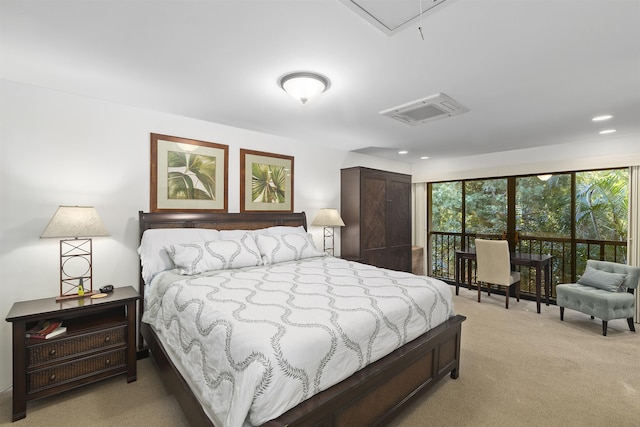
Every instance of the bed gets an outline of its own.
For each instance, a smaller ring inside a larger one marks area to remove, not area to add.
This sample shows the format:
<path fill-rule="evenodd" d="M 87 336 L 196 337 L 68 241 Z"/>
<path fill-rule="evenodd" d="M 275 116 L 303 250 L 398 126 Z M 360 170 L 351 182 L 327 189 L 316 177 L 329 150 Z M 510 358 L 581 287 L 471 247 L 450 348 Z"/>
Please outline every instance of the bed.
<path fill-rule="evenodd" d="M 245 260 L 259 247 L 259 262 L 230 269 L 218 258 L 193 262 L 192 243 L 167 246 L 178 267 L 150 277 L 141 253 L 140 296 L 139 350 L 141 355 L 148 349 L 156 362 L 165 385 L 178 401 L 192 426 L 216 425 L 311 426 L 384 425 L 448 374 L 454 380 L 459 374 L 461 325 L 466 317 L 454 314 L 449 286 L 432 279 L 381 269 L 319 254 L 305 243 L 297 253 L 308 253 L 299 259 L 277 259 L 283 252 L 263 250 L 290 246 L 289 234 L 295 232 L 295 238 L 304 241 L 307 225 L 305 213 L 139 213 L 140 239 L 150 229 L 191 229 L 191 233 L 228 233 L 211 244 L 221 245 L 246 239 L 245 230 L 260 230 L 252 233 Z M 189 310 L 199 326 L 212 341 L 206 345 L 202 332 L 186 332 L 186 320 L 175 320 Z M 219 399 L 224 407 L 227 396 L 248 415 L 230 415 L 215 408 Z M 390 300 L 409 307 L 409 314 L 379 314 Z M 249 342 L 262 343 L 278 350 L 266 357 L 261 350 L 242 347 Z M 279 349 L 303 345 L 305 357 L 281 354 Z M 241 319 L 241 325 L 229 326 L 218 310 Z M 362 326 L 351 327 L 355 314 L 371 319 Z M 422 294 L 430 294 L 440 303 L 417 303 Z M 319 280 L 331 295 L 315 296 Z M 356 354 L 356 362 L 338 359 L 343 352 Z M 274 323 L 271 313 L 285 320 L 286 329 Z M 201 241 L 210 239 L 199 234 L 196 247 L 202 255 Z M 285 307 L 296 306 L 306 311 L 296 314 Z M 319 306 L 318 298 L 327 300 L 331 309 Z M 223 292 L 240 292 L 243 296 L 238 299 Z M 232 370 L 241 371 L 238 377 L 225 377 Z M 210 369 L 213 360 L 227 365 Z M 257 305 L 258 312 L 251 313 L 246 307 Z M 303 363 L 315 364 L 310 368 L 300 369 Z M 389 282 L 402 284 L 398 288 L 387 286 Z M 211 317 L 205 322 L 199 321 L 204 314 Z M 284 370 L 283 380 L 274 374 Z M 301 402 L 289 403 L 289 395 Z M 415 286 L 420 281 L 434 286 Z M 336 321 L 336 312 L 346 319 Z M 379 294 L 383 298 L 373 299 L 370 294 Z M 326 324 L 315 321 L 325 316 Z M 312 328 L 308 324 L 308 318 L 314 318 Z M 258 334 L 246 340 L 248 332 Z M 254 289 L 247 283 L 259 283 Z M 234 355 L 230 355 L 228 347 L 233 347 Z M 276 410 L 274 419 L 268 410 Z M 396 349 L 384 350 L 390 344 Z"/>

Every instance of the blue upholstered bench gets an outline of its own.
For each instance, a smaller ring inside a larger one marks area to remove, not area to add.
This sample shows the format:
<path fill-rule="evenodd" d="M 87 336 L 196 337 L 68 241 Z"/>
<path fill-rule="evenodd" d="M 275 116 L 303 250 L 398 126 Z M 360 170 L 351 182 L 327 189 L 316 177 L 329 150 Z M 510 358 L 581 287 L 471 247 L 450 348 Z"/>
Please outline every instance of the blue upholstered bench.
<path fill-rule="evenodd" d="M 615 319 L 627 319 L 630 330 L 635 332 L 633 318 L 635 311 L 635 296 L 633 292 L 637 288 L 640 276 L 640 268 L 617 263 L 604 261 L 588 260 L 585 272 L 577 283 L 556 285 L 557 304 L 560 308 L 560 318 L 564 321 L 564 309 L 568 308 L 576 310 L 597 318 L 602 319 L 603 335 L 607 335 L 607 321 Z"/>

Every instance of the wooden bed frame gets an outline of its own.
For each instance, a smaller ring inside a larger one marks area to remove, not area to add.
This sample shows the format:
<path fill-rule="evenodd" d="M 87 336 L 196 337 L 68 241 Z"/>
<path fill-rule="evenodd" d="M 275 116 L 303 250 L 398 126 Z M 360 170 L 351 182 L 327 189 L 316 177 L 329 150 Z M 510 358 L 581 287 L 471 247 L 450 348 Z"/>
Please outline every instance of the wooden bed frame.
<path fill-rule="evenodd" d="M 262 427 L 291 426 L 358 426 L 383 425 L 388 423 L 419 396 L 425 393 L 448 374 L 455 379 L 459 374 L 461 324 L 466 318 L 460 315 L 456 315 L 383 358 L 359 371 L 341 382 L 301 403 L 275 419 L 265 423 Z M 146 213 L 139 211 L 140 235 L 147 229 L 160 228 L 256 229 L 279 225 L 308 227 L 305 213 L 180 213 L 176 212 Z M 184 379 L 173 364 L 151 326 L 139 320 L 139 353 L 144 354 L 147 345 L 157 364 L 166 388 L 178 401 L 191 425 L 196 426 L 209 426 L 213 425 Z M 141 301 L 144 301 L 144 286 L 142 276 L 140 282 Z M 142 303 L 140 307 L 140 320 L 144 308 Z"/>

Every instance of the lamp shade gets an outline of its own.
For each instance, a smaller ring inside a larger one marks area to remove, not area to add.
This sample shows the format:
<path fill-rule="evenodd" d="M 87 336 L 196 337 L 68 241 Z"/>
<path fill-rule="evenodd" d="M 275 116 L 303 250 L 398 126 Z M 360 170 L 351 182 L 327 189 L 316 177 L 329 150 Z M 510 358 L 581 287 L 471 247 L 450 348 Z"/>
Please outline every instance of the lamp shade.
<path fill-rule="evenodd" d="M 280 78 L 279 83 L 282 89 L 295 99 L 305 104 L 309 101 L 318 97 L 323 92 L 329 88 L 330 84 L 329 79 L 316 73 L 306 72 L 298 72 L 294 73 L 288 74 Z"/>
<path fill-rule="evenodd" d="M 319 211 L 311 225 L 314 226 L 337 227 L 345 226 L 345 225 L 338 212 L 336 209 L 324 208 Z"/>
<path fill-rule="evenodd" d="M 94 207 L 90 206 L 59 206 L 57 210 L 42 234 L 40 238 L 56 238 L 109 236 L 110 235 L 103 223 Z"/>

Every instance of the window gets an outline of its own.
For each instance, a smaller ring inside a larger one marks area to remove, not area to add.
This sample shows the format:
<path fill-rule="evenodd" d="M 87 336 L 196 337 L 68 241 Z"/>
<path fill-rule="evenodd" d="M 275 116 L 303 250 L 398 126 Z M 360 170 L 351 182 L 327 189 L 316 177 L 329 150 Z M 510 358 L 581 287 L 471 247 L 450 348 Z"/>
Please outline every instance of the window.
<path fill-rule="evenodd" d="M 430 275 L 451 281 L 455 280 L 455 250 L 471 248 L 476 236 L 491 238 L 506 238 L 515 251 L 553 255 L 552 279 L 554 296 L 555 284 L 574 282 L 583 270 L 587 259 L 595 259 L 626 263 L 626 250 L 628 211 L 628 168 L 560 173 L 549 176 L 525 176 L 456 181 L 429 184 L 429 225 Z M 535 278 L 526 271 L 520 271 L 523 275 L 522 292 L 533 292 Z"/>
<path fill-rule="evenodd" d="M 432 185 L 432 199 L 434 200 L 432 212 L 432 229 L 436 231 L 459 233 L 462 231 L 462 181 L 455 182 L 437 183 Z"/>
<path fill-rule="evenodd" d="M 465 181 L 465 229 L 467 233 L 473 233 L 479 235 L 504 235 L 507 231 L 507 179 L 501 179 Z"/>
<path fill-rule="evenodd" d="M 557 174 L 544 181 L 536 176 L 516 177 L 516 198 L 515 202 L 516 230 L 521 235 L 544 237 L 559 237 L 570 238 L 571 234 L 571 174 Z"/>

